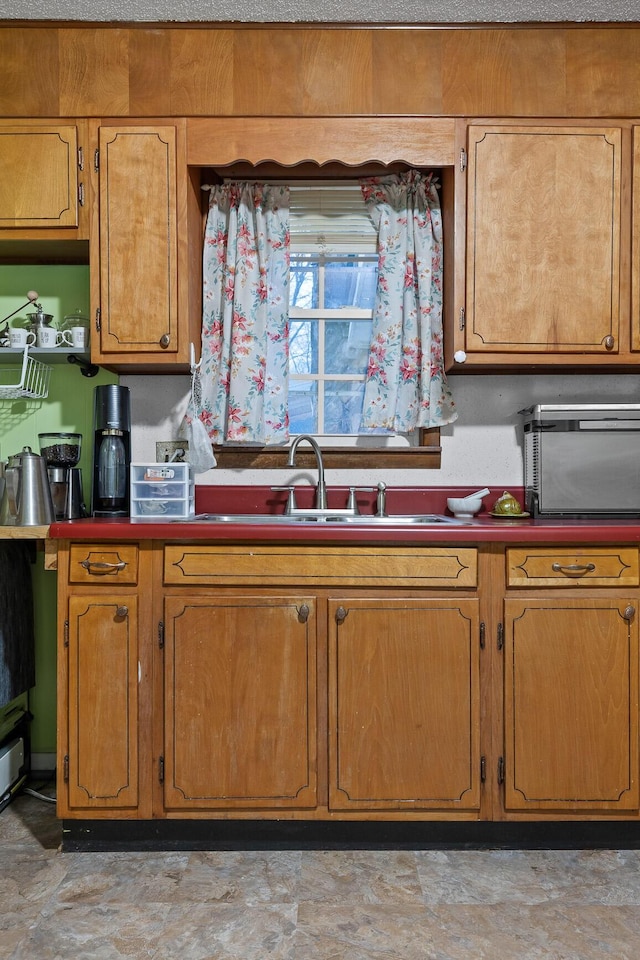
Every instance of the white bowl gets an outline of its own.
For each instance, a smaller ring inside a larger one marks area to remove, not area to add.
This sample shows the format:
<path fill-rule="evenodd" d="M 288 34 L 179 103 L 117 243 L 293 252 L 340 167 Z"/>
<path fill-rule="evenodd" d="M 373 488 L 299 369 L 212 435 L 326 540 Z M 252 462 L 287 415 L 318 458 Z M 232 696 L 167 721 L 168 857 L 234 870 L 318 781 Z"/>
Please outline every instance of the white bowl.
<path fill-rule="evenodd" d="M 458 518 L 471 518 L 482 508 L 482 498 L 447 498 L 447 505 L 450 511 Z"/>

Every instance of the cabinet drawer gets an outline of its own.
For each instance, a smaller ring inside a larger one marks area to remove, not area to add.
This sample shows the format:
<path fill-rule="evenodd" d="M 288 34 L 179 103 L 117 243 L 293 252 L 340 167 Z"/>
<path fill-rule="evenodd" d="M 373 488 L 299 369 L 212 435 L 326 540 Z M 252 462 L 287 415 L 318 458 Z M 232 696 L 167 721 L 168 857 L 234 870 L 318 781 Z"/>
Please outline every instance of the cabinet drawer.
<path fill-rule="evenodd" d="M 638 549 L 634 547 L 603 547 L 565 548 L 508 548 L 506 557 L 507 567 L 507 583 L 509 587 L 565 586 L 578 586 L 585 584 L 607 586 L 637 586 L 639 582 Z"/>
<path fill-rule="evenodd" d="M 310 583 L 333 586 L 426 586 L 471 588 L 477 585 L 477 550 L 473 548 L 405 548 L 329 547 L 325 548 L 272 546 L 235 546 L 166 545 L 164 555 L 164 583 L 169 584 L 183 584 L 235 585 L 239 583 L 257 585 L 304 585 Z"/>
<path fill-rule="evenodd" d="M 69 583 L 111 584 L 117 582 L 123 584 L 136 584 L 138 579 L 138 544 L 95 544 L 77 543 L 70 546 Z"/>

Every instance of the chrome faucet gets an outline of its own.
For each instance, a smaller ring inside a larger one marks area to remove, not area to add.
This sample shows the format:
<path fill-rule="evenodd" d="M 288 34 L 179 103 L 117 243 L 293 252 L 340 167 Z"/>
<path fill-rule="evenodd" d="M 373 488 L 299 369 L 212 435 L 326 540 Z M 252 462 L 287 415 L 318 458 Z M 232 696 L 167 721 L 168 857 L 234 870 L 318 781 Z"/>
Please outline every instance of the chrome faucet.
<path fill-rule="evenodd" d="M 294 466 L 296 452 L 299 445 L 302 441 L 307 441 L 313 448 L 317 462 L 318 480 L 316 491 L 316 509 L 323 510 L 327 510 L 327 503 L 326 488 L 323 459 L 321 450 L 316 440 L 311 436 L 302 434 L 297 436 L 294 440 L 290 448 L 287 464 L 290 468 Z"/>

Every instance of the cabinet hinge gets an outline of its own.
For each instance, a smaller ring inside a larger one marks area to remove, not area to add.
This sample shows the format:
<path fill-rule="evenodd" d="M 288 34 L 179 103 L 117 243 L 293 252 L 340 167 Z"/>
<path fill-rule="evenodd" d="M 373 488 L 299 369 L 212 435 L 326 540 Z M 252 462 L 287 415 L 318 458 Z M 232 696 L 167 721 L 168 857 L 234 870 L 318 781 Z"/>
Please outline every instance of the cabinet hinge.
<path fill-rule="evenodd" d="M 460 154 L 460 171 L 463 172 L 466 170 L 467 164 L 467 154 L 465 149 L 461 147 Z"/>
<path fill-rule="evenodd" d="M 69 647 L 69 621 L 65 619 L 64 623 L 63 634 L 63 642 L 65 647 Z"/>
<path fill-rule="evenodd" d="M 500 652 L 503 648 L 504 642 L 504 626 L 502 623 L 498 623 L 497 630 L 497 648 Z"/>
<path fill-rule="evenodd" d="M 84 171 L 84 156 L 83 147 L 79 145 L 77 152 L 77 164 L 80 171 Z"/>
<path fill-rule="evenodd" d="M 162 783 L 164 782 L 164 757 L 160 755 L 158 763 L 158 770 L 159 782 Z"/>
<path fill-rule="evenodd" d="M 69 782 L 69 756 L 65 755 L 63 759 L 63 778 L 64 782 Z"/>
<path fill-rule="evenodd" d="M 95 149 L 94 154 L 94 169 L 97 174 L 100 168 L 100 153 L 99 149 Z"/>
<path fill-rule="evenodd" d="M 503 757 L 499 757 L 497 767 L 497 781 L 500 786 L 504 783 L 505 775 L 505 766 Z"/>
<path fill-rule="evenodd" d="M 158 624 L 158 632 L 157 630 L 158 638 L 158 643 L 159 649 L 164 649 L 165 639 L 164 622 L 160 621 Z"/>
<path fill-rule="evenodd" d="M 101 329 L 101 311 L 99 306 L 96 310 L 95 319 L 95 323 L 96 333 L 100 333 Z"/>
<path fill-rule="evenodd" d="M 465 307 L 461 307 L 459 313 L 459 330 L 464 332 L 466 324 L 466 316 Z"/>
<path fill-rule="evenodd" d="M 483 756 L 481 756 L 480 761 L 480 780 L 483 784 L 486 780 L 486 758 Z"/>
<path fill-rule="evenodd" d="M 85 202 L 85 192 L 84 185 L 81 181 L 78 185 L 78 201 L 80 206 L 83 207 Z"/>
<path fill-rule="evenodd" d="M 479 629 L 479 636 L 480 648 L 483 649 L 485 648 L 486 636 L 486 627 L 484 622 L 480 622 Z"/>

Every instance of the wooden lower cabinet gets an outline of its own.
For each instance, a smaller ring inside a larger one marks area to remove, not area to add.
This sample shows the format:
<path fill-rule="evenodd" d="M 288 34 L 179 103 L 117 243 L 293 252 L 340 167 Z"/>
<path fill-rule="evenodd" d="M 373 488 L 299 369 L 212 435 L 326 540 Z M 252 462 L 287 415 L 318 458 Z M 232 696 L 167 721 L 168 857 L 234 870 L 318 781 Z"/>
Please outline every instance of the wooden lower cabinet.
<path fill-rule="evenodd" d="M 561 550 L 550 559 L 548 547 L 517 548 L 379 548 L 335 547 L 139 543 L 63 543 L 59 549 L 58 811 L 61 817 L 109 819 L 504 820 L 639 819 L 639 652 L 637 547 L 604 553 Z M 598 582 L 570 585 L 583 568 Z M 548 576 L 548 563 L 561 565 L 558 576 Z"/>
<path fill-rule="evenodd" d="M 475 811 L 480 806 L 479 689 L 480 659 L 478 600 L 474 599 L 349 599 L 332 599 L 329 603 L 329 806 L 331 810 L 436 809 Z"/>
<path fill-rule="evenodd" d="M 140 719 L 139 712 L 138 602 L 135 596 L 118 597 L 107 593 L 69 597 L 65 648 L 68 704 L 67 739 L 62 761 L 65 788 L 58 793 L 63 816 L 73 811 L 108 810 L 115 816 L 137 810 L 139 801 L 139 778 L 138 745 Z"/>
<path fill-rule="evenodd" d="M 639 802 L 638 769 L 638 630 L 637 601 L 624 597 L 597 597 L 593 595 L 578 599 L 538 598 L 508 599 L 505 604 L 504 690 L 505 739 L 505 808 L 509 811 L 530 811 L 545 814 L 555 811 L 638 811 Z"/>
<path fill-rule="evenodd" d="M 315 604 L 313 598 L 299 597 L 170 597 L 165 600 L 164 695 L 164 806 L 168 810 L 267 808 L 315 808 L 317 801 L 316 663 Z"/>

